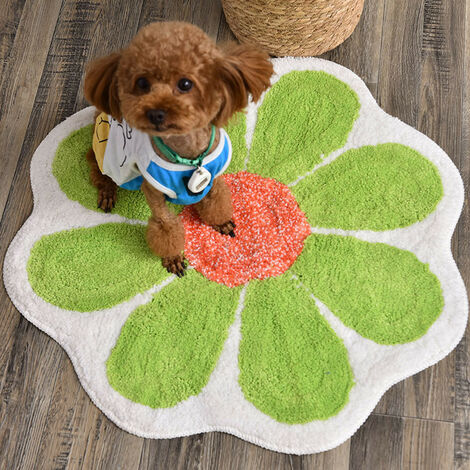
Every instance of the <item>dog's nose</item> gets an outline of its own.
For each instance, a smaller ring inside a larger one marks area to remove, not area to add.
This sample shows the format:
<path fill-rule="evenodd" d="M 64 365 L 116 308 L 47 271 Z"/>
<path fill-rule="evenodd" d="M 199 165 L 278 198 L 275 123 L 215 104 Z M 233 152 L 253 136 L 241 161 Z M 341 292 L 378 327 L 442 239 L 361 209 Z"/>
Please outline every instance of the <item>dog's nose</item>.
<path fill-rule="evenodd" d="M 149 109 L 146 114 L 151 123 L 155 125 L 161 124 L 164 122 L 166 115 L 166 111 L 162 109 Z"/>

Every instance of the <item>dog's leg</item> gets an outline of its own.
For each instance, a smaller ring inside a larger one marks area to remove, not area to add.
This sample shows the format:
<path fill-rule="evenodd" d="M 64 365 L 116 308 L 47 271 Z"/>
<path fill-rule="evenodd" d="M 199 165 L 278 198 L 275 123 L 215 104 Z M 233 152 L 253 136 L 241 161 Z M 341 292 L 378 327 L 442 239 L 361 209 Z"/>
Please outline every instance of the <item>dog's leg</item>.
<path fill-rule="evenodd" d="M 232 236 L 233 238 L 235 235 L 234 231 L 235 225 L 232 219 L 233 211 L 230 190 L 223 178 L 217 177 L 214 181 L 211 189 L 205 197 L 199 202 L 194 205 L 202 221 L 207 224 L 212 226 L 216 230 L 223 234 Z"/>
<path fill-rule="evenodd" d="M 106 212 L 110 212 L 115 205 L 117 196 L 117 186 L 111 178 L 106 175 L 102 174 L 96 161 L 95 154 L 92 147 L 90 148 L 86 155 L 86 157 L 90 167 L 90 178 L 92 183 L 98 190 L 98 208 L 100 208 Z"/>
<path fill-rule="evenodd" d="M 184 271 L 186 267 L 183 255 L 185 234 L 183 224 L 179 217 L 178 217 L 169 210 L 165 202 L 165 198 L 163 194 L 145 181 L 142 185 L 142 189 L 152 213 L 148 223 L 146 235 L 147 242 L 150 248 L 157 256 L 161 257 L 163 266 L 171 273 L 175 274 L 180 277 L 184 275 Z"/>

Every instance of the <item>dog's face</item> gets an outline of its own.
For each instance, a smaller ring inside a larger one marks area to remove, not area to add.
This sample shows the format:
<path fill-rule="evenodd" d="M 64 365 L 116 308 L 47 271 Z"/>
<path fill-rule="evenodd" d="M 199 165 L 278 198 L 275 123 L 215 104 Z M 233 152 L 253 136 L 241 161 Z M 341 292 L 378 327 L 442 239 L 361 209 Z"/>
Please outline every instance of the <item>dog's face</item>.
<path fill-rule="evenodd" d="M 233 114 L 246 106 L 250 92 L 255 102 L 269 85 L 273 67 L 267 55 L 249 46 L 230 46 L 225 51 L 220 49 L 199 28 L 187 23 L 170 22 L 166 23 L 153 23 L 141 29 L 129 46 L 121 52 L 99 59 L 90 65 L 85 80 L 85 97 L 100 110 L 106 112 L 119 120 L 124 117 L 130 126 L 153 135 L 183 135 L 212 123 L 218 126 L 224 125 Z"/>

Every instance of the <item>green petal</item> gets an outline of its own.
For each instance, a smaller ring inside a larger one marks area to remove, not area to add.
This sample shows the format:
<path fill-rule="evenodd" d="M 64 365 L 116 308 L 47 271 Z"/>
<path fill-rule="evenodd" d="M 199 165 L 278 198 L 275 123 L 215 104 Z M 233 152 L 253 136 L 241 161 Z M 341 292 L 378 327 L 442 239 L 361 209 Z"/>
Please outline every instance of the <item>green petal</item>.
<path fill-rule="evenodd" d="M 247 151 L 245 138 L 246 130 L 246 115 L 240 112 L 234 115 L 226 127 L 226 130 L 230 138 L 232 145 L 232 159 L 226 172 L 235 173 L 243 170 L 244 168 Z"/>
<path fill-rule="evenodd" d="M 34 291 L 46 301 L 65 309 L 81 311 L 93 311 L 110 307 L 131 298 L 136 294 L 144 291 L 168 277 L 166 270 L 162 267 L 160 259 L 151 253 L 147 246 L 144 233 L 146 228 L 140 225 L 118 224 L 106 224 L 88 228 L 82 228 L 59 232 L 42 237 L 32 248 L 27 268 L 30 283 Z"/>
<path fill-rule="evenodd" d="M 361 335 L 381 344 L 400 344 L 413 341 L 423 336 L 441 313 L 443 306 L 443 300 L 439 280 L 429 269 L 428 265 L 419 261 L 413 253 L 380 243 L 370 243 L 351 237 L 313 234 L 306 240 L 304 250 L 292 268 L 298 275 L 302 282 L 347 326 L 355 330 Z"/>
<path fill-rule="evenodd" d="M 360 106 L 357 95 L 348 85 L 329 74 L 319 71 L 294 71 L 282 76 L 278 82 L 268 91 L 264 100 L 258 111 L 258 118 L 250 152 L 248 171 L 276 179 L 286 184 L 292 182 L 311 169 L 322 160 L 322 155 L 326 156 L 346 143 L 347 137 L 358 115 Z"/>
<path fill-rule="evenodd" d="M 88 209 L 105 214 L 102 210 L 97 208 L 97 189 L 91 184 L 89 166 L 85 156 L 91 145 L 92 139 L 93 125 L 89 125 L 72 133 L 59 144 L 52 166 L 52 171 L 61 189 L 69 199 L 76 201 Z M 150 211 L 142 191 L 134 191 L 118 188 L 116 205 L 112 212 L 130 219 L 147 220 L 150 216 Z M 177 213 L 181 211 L 182 207 L 171 204 L 172 210 Z"/>
<path fill-rule="evenodd" d="M 306 213 L 311 225 L 330 228 L 339 228 L 347 230 L 386 230 L 408 226 L 423 219 L 435 209 L 443 194 L 443 188 L 439 173 L 434 164 L 425 158 L 419 152 L 400 144 L 388 143 L 375 146 L 367 146 L 347 151 L 327 166 L 321 167 L 313 174 L 300 181 L 292 190 L 302 208 Z"/>
<path fill-rule="evenodd" d="M 107 362 L 107 372 L 109 381 L 112 387 L 128 399 L 154 408 L 161 407 L 171 407 L 193 395 L 197 395 L 207 383 L 219 357 L 228 334 L 228 328 L 233 321 L 240 290 L 230 288 L 208 281 L 192 269 L 182 278 L 176 280 L 155 295 L 151 302 L 136 309 L 130 316 L 124 326 Z"/>
<path fill-rule="evenodd" d="M 316 419 L 326 419 L 338 413 L 348 401 L 349 392 L 353 384 L 353 377 L 346 348 L 319 312 L 314 302 L 303 288 L 298 288 L 291 278 L 291 273 L 280 277 L 257 281 L 253 281 L 249 284 L 242 316 L 242 338 L 240 346 L 239 361 L 240 372 L 239 382 L 245 397 L 264 413 L 279 421 L 291 424 L 309 422 Z"/>

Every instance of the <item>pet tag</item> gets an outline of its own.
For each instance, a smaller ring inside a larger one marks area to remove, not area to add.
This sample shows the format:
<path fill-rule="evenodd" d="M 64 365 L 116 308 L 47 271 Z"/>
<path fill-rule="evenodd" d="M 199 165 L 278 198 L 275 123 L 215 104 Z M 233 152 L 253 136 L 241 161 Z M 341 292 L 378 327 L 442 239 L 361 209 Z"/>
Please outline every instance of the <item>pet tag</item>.
<path fill-rule="evenodd" d="M 211 181 L 211 173 L 203 167 L 198 167 L 193 173 L 187 184 L 189 190 L 194 193 L 198 193 L 204 190 Z"/>

